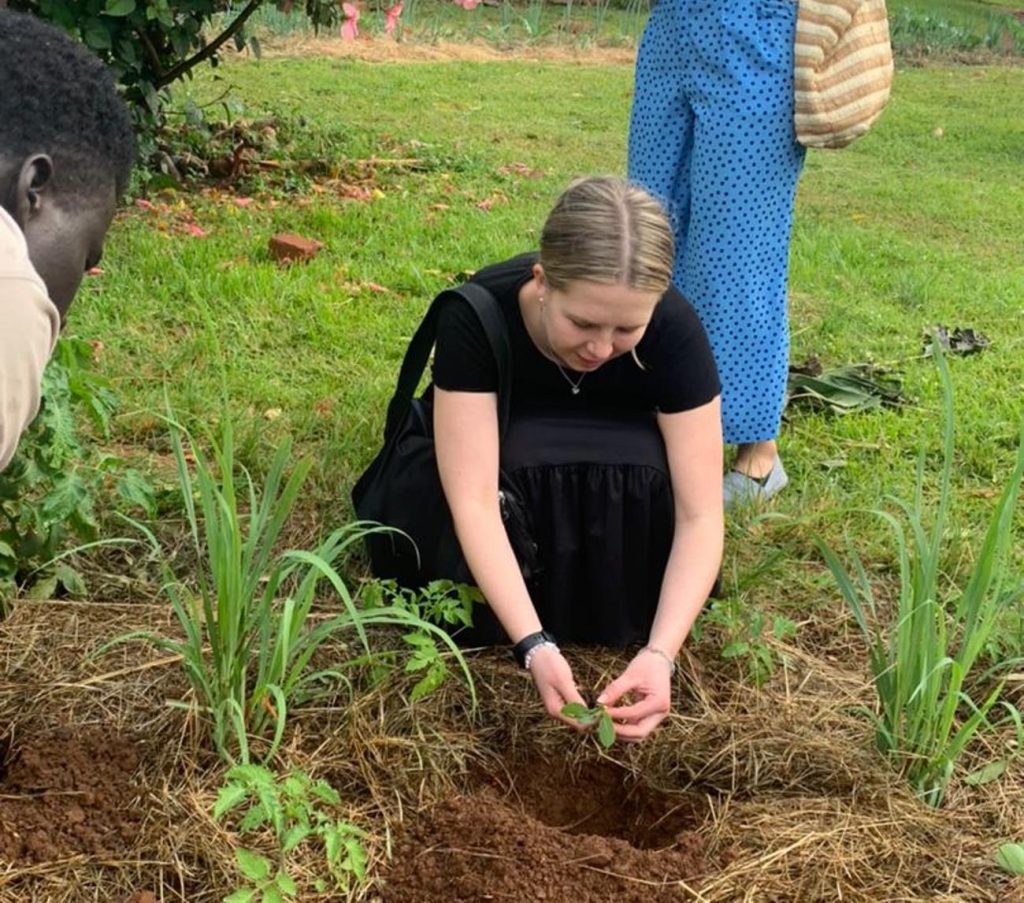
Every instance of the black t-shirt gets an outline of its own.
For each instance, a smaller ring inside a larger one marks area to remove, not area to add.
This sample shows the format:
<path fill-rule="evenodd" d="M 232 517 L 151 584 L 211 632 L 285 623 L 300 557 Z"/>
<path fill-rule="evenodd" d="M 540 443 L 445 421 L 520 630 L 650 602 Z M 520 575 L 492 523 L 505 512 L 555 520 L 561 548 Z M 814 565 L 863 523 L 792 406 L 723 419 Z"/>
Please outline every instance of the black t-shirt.
<path fill-rule="evenodd" d="M 584 374 L 565 368 L 564 373 L 535 346 L 527 331 L 518 302 L 519 291 L 530 278 L 537 255 L 531 252 L 482 269 L 471 278 L 488 289 L 496 297 L 508 325 L 512 375 L 511 412 L 657 412 L 674 413 L 699 407 L 713 399 L 721 390 L 708 338 L 693 308 L 674 287 L 669 289 L 656 306 L 648 327 L 633 353 L 618 357 L 585 375 L 575 396 L 566 376 L 576 383 Z M 456 298 L 444 303 L 440 311 L 432 379 L 439 388 L 453 391 L 498 392 L 497 367 L 481 325 L 469 305 Z"/>

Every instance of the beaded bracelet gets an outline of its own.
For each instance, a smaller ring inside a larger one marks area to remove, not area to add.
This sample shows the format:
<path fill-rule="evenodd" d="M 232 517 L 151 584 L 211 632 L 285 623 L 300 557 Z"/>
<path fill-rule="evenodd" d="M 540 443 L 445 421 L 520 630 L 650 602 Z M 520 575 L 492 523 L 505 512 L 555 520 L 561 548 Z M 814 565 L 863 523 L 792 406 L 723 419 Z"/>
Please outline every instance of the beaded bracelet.
<path fill-rule="evenodd" d="M 640 650 L 640 652 L 648 652 L 661 657 L 670 666 L 670 675 L 674 675 L 676 671 L 677 667 L 676 663 L 673 658 L 669 656 L 666 652 L 659 648 L 651 645 L 647 645 Z"/>
<path fill-rule="evenodd" d="M 556 643 L 549 641 L 543 641 L 529 649 L 525 655 L 523 667 L 529 672 L 535 653 L 542 648 L 551 648 L 557 652 L 561 652 Z"/>

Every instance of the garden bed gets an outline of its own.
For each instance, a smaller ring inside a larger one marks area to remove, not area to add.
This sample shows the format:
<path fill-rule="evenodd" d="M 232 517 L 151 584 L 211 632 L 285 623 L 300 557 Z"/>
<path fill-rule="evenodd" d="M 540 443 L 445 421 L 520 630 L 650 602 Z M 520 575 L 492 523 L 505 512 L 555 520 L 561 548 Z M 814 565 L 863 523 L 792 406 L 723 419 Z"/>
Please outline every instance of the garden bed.
<path fill-rule="evenodd" d="M 347 817 L 366 830 L 371 878 L 360 898 L 379 901 L 530 900 L 1014 900 L 1018 893 L 992 864 L 997 845 L 1024 832 L 1024 789 L 1008 778 L 980 787 L 954 786 L 942 811 L 918 803 L 874 754 L 868 723 L 849 709 L 871 698 L 863 676 L 793 648 L 779 677 L 759 692 L 734 677 L 698 644 L 680 683 L 676 711 L 649 742 L 601 751 L 595 741 L 543 718 L 529 683 L 503 655 L 482 652 L 471 658 L 481 704 L 471 715 L 465 688 L 452 678 L 439 692 L 411 705 L 402 675 L 346 701 L 295 714 L 293 737 L 280 762 L 324 778 L 341 793 Z M 239 839 L 210 815 L 224 771 L 203 745 L 192 714 L 167 702 L 189 698 L 175 659 L 131 643 L 91 656 L 113 637 L 141 628 L 171 629 L 166 608 L 156 606 L 24 602 L 0 628 L 0 712 L 8 727 L 0 794 L 0 901 L 128 900 L 134 895 L 194 903 L 217 900 L 237 886 L 233 850 Z M 573 656 L 582 683 L 597 687 L 621 662 L 613 653 Z M 310 891 L 319 863 L 312 849 L 298 870 L 302 899 L 340 899 Z"/>

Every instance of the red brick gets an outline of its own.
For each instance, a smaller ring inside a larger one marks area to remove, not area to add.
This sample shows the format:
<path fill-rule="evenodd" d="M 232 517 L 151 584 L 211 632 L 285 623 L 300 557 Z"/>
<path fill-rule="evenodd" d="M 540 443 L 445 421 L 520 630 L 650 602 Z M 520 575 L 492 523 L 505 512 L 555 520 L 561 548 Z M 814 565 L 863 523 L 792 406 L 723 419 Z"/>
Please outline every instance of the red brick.
<path fill-rule="evenodd" d="M 324 246 L 322 242 L 287 233 L 281 233 L 273 236 L 269 241 L 269 251 L 272 257 L 280 262 L 308 261 L 317 255 Z"/>

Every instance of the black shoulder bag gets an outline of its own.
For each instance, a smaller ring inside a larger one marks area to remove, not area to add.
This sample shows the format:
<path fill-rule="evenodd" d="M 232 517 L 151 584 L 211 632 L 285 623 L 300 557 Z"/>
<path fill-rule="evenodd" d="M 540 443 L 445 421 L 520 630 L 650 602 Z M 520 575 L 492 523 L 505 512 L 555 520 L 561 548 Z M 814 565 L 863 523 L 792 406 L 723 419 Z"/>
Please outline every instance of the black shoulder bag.
<path fill-rule="evenodd" d="M 400 371 L 396 389 L 388 406 L 383 447 L 353 487 L 352 498 L 358 518 L 395 529 L 371 532 L 366 538 L 372 573 L 379 578 L 394 579 L 403 586 L 418 587 L 440 577 L 460 582 L 473 582 L 464 560 L 438 474 L 433 435 L 433 391 L 431 385 L 420 398 L 413 398 L 435 342 L 440 305 L 454 296 L 472 307 L 482 326 L 497 364 L 499 436 L 506 435 L 509 417 L 511 369 L 507 327 L 497 301 L 484 286 L 470 282 L 441 293 L 434 300 L 408 346 Z M 524 508 L 506 485 L 499 492 L 502 518 L 524 577 L 529 581 L 536 573 L 536 547 L 531 541 Z"/>

